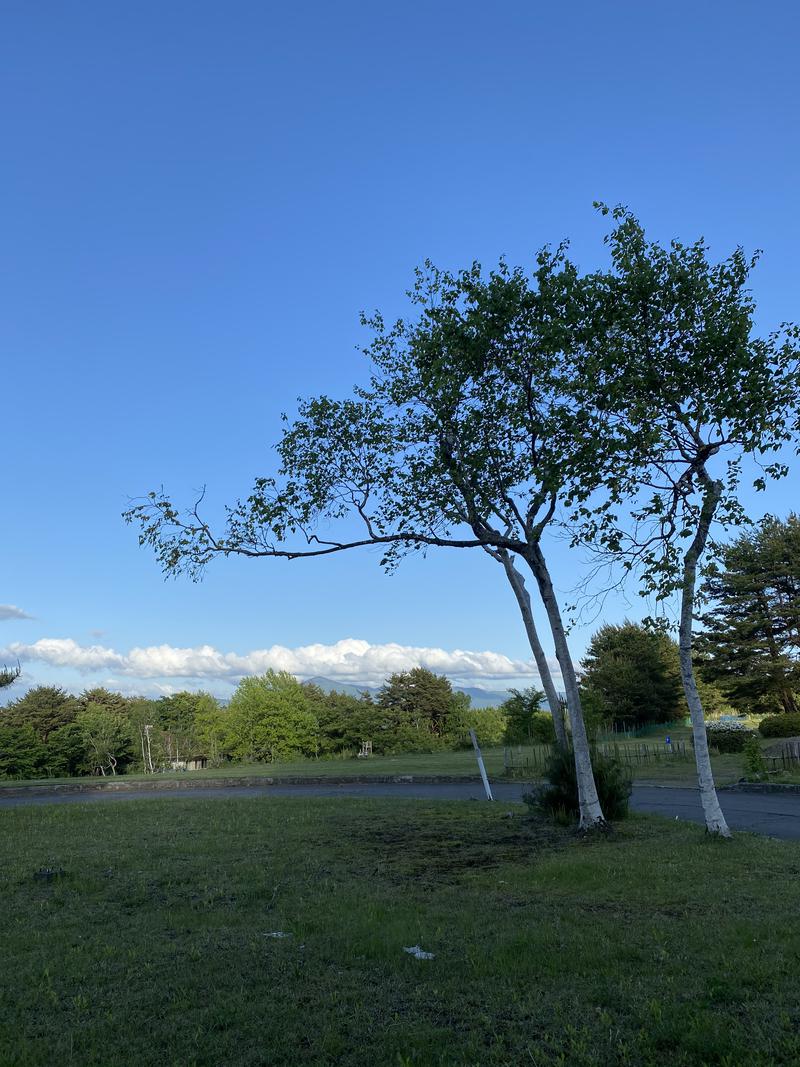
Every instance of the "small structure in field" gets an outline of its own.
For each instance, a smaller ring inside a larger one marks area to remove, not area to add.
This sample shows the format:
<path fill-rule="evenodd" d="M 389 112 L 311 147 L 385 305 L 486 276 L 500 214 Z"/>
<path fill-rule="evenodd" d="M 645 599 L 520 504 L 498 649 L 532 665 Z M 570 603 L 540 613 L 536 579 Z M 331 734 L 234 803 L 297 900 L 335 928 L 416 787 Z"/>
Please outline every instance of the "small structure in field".
<path fill-rule="evenodd" d="M 202 754 L 184 759 L 173 759 L 170 765 L 172 770 L 187 771 L 191 771 L 205 769 L 208 763 L 208 758 Z"/>

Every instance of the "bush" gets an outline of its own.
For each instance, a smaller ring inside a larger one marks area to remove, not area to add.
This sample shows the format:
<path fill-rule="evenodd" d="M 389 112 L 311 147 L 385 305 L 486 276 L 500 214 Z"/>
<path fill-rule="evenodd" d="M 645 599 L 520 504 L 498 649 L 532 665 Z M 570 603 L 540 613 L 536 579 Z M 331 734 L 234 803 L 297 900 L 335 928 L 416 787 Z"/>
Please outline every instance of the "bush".
<path fill-rule="evenodd" d="M 555 730 L 552 715 L 548 712 L 538 712 L 531 717 L 530 724 L 530 739 L 533 744 L 555 744 L 556 739 Z"/>
<path fill-rule="evenodd" d="M 549 785 L 533 797 L 532 803 L 558 819 L 567 813 L 576 818 L 579 814 L 578 790 L 573 751 L 560 749 L 555 751 L 548 763 L 545 775 Z M 620 762 L 593 750 L 592 763 L 600 803 L 607 820 L 621 819 L 627 816 L 632 784 L 630 775 Z"/>
<path fill-rule="evenodd" d="M 762 737 L 790 737 L 800 735 L 800 714 L 790 714 L 785 713 L 766 716 L 761 719 L 758 729 Z"/>
<path fill-rule="evenodd" d="M 747 741 L 754 736 L 754 732 L 748 728 L 745 724 L 734 721 L 707 722 L 706 731 L 709 746 L 713 746 L 718 752 L 723 754 L 743 752 Z"/>
<path fill-rule="evenodd" d="M 744 766 L 746 778 L 758 780 L 764 777 L 767 769 L 766 764 L 758 738 L 753 734 L 746 742 L 743 750 L 744 754 Z"/>

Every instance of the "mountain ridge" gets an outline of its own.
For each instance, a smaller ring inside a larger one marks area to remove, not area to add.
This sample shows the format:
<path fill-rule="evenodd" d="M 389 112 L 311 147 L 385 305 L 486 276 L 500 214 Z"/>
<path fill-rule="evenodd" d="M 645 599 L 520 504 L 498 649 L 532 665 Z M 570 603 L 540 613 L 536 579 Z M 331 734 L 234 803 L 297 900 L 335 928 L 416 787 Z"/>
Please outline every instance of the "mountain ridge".
<path fill-rule="evenodd" d="M 380 686 L 357 685 L 352 683 L 335 681 L 323 676 L 315 676 L 304 680 L 309 684 L 315 684 L 326 693 L 333 691 L 349 695 L 358 696 L 365 692 L 374 697 L 380 692 Z M 498 706 L 508 699 L 510 691 L 491 691 L 482 689 L 478 687 L 466 687 L 453 684 L 453 692 L 462 693 L 469 696 L 473 707 L 477 708 Z"/>

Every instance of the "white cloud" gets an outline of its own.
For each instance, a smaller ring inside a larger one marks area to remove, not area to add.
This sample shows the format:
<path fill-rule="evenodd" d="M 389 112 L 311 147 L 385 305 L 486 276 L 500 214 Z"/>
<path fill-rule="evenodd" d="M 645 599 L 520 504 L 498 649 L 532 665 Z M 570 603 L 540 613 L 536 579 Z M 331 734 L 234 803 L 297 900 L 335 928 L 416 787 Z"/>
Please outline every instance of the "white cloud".
<path fill-rule="evenodd" d="M 0 621 L 7 620 L 25 620 L 32 619 L 33 617 L 14 605 L 0 604 Z"/>
<path fill-rule="evenodd" d="M 209 644 L 187 649 L 166 645 L 133 648 L 125 654 L 101 645 L 83 646 L 69 638 L 44 638 L 32 644 L 11 643 L 4 653 L 23 662 L 34 661 L 86 673 L 102 671 L 137 679 L 162 679 L 177 678 L 236 682 L 241 676 L 262 673 L 269 669 L 284 670 L 303 678 L 319 675 L 336 680 L 368 685 L 381 684 L 389 674 L 419 666 L 425 667 L 459 681 L 506 682 L 531 678 L 537 674 L 532 662 L 512 659 L 498 652 L 406 646 L 394 643 L 375 645 L 363 640 L 347 638 L 330 645 L 314 644 L 293 649 L 278 645 L 245 653 L 221 652 Z"/>

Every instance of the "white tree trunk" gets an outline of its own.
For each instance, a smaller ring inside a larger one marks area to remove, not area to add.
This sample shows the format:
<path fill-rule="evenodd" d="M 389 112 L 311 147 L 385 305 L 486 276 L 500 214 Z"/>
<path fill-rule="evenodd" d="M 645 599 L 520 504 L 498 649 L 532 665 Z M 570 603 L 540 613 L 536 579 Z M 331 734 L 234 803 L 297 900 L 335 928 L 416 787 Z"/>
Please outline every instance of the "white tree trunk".
<path fill-rule="evenodd" d="M 513 558 L 507 550 L 499 550 L 496 557 L 503 565 L 507 576 L 516 597 L 524 623 L 530 647 L 534 657 L 553 720 L 557 743 L 561 749 L 567 749 L 568 741 L 562 708 L 545 653 L 540 641 L 534 622 L 530 598 L 523 577 L 514 565 Z"/>
<path fill-rule="evenodd" d="M 568 646 L 559 607 L 547 566 L 539 544 L 531 546 L 525 558 L 534 574 L 547 615 L 553 637 L 557 659 L 561 669 L 570 721 L 580 808 L 580 829 L 585 830 L 604 827 L 606 823 L 599 800 L 591 764 L 590 750 L 582 710 L 577 679 Z"/>
<path fill-rule="evenodd" d="M 696 684 L 692 659 L 692 633 L 697 567 L 698 561 L 705 547 L 712 518 L 723 489 L 722 484 L 706 476 L 704 480 L 705 494 L 696 534 L 684 557 L 679 634 L 680 667 L 684 691 L 691 719 L 700 797 L 707 830 L 724 838 L 731 835 L 717 797 L 710 758 L 703 708 Z"/>

